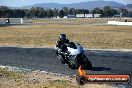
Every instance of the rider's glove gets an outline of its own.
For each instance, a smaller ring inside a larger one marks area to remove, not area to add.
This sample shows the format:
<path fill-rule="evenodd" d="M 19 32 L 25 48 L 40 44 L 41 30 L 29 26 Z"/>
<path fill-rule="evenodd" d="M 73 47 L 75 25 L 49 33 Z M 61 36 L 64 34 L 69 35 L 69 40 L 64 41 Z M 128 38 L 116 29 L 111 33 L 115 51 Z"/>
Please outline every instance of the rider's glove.
<path fill-rule="evenodd" d="M 58 52 L 62 52 L 62 50 L 60 49 L 58 49 Z"/>

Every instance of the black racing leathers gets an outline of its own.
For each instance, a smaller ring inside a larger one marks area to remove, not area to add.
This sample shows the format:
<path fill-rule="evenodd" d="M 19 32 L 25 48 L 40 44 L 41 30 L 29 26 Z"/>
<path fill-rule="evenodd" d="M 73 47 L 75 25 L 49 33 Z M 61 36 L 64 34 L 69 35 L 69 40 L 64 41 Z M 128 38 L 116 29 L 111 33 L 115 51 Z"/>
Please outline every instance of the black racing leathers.
<path fill-rule="evenodd" d="M 56 48 L 58 48 L 56 54 L 58 54 L 61 55 L 61 61 L 63 64 L 67 63 L 67 64 L 69 64 L 69 59 L 67 57 L 65 57 L 65 55 L 63 53 L 67 53 L 68 55 L 67 46 L 71 42 L 67 39 L 65 41 L 61 41 L 59 40 L 57 41 L 57 43 L 56 43 Z M 62 53 L 62 52 L 64 52 Z M 60 53 L 61 52 L 61 53 Z"/>
<path fill-rule="evenodd" d="M 68 45 L 70 41 L 67 39 L 64 41 L 62 41 L 58 40 L 56 46 L 57 48 L 61 49 L 62 53 L 63 52 L 67 51 L 67 43 Z"/>

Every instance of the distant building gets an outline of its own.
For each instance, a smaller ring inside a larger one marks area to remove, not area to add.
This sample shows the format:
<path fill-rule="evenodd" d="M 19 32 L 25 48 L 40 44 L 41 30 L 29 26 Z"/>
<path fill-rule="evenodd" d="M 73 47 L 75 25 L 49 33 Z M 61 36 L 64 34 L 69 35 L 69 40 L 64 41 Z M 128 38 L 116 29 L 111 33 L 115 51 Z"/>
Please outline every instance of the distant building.
<path fill-rule="evenodd" d="M 76 14 L 76 18 L 85 18 L 85 14 Z"/>
<path fill-rule="evenodd" d="M 112 17 L 119 18 L 122 16 L 120 15 L 115 15 Z"/>
<path fill-rule="evenodd" d="M 101 16 L 101 14 L 93 14 L 93 17 L 96 18 L 100 18 Z"/>
<path fill-rule="evenodd" d="M 76 14 L 76 18 L 100 18 L 101 16 L 101 14 Z"/>
<path fill-rule="evenodd" d="M 76 15 L 72 14 L 70 14 L 66 16 L 68 17 L 66 18 L 76 18 Z"/>
<path fill-rule="evenodd" d="M 101 14 L 67 14 L 69 15 L 62 17 L 65 18 L 100 18 L 101 16 Z"/>
<path fill-rule="evenodd" d="M 85 18 L 93 18 L 93 14 L 85 14 Z"/>

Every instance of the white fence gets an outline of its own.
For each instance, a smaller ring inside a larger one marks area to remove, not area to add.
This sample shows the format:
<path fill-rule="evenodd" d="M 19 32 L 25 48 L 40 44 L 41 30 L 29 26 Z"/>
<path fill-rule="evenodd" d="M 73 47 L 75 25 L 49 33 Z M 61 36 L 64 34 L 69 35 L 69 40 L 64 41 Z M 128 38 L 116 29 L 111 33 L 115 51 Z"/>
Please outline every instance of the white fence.
<path fill-rule="evenodd" d="M 132 22 L 125 22 L 113 21 L 108 21 L 108 24 L 117 25 L 125 25 L 132 26 Z"/>

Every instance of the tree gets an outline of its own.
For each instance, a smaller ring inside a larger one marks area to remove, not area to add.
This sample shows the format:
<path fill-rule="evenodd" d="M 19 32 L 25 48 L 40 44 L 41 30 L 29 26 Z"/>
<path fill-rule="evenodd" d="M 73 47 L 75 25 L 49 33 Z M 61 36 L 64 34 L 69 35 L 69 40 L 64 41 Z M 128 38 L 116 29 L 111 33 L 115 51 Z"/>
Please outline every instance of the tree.
<path fill-rule="evenodd" d="M 124 8 L 120 8 L 120 14 L 121 12 L 123 17 L 128 16 L 128 10 Z"/>
<path fill-rule="evenodd" d="M 103 10 L 97 7 L 98 8 L 93 9 L 92 12 L 92 13 L 97 14 L 103 14 Z"/>
<path fill-rule="evenodd" d="M 63 7 L 62 10 L 64 11 L 64 15 L 67 16 L 68 14 L 68 7 Z"/>
<path fill-rule="evenodd" d="M 86 9 L 81 9 L 81 13 L 84 14 L 88 14 L 90 12 Z"/>
<path fill-rule="evenodd" d="M 105 17 L 109 17 L 110 15 L 110 10 L 111 10 L 110 6 L 104 6 L 103 10 L 103 14 Z"/>
<path fill-rule="evenodd" d="M 44 9 L 40 7 L 32 7 L 29 11 L 27 15 L 30 17 L 40 18 L 44 17 Z"/>
<path fill-rule="evenodd" d="M 30 17 L 29 9 L 24 9 L 25 15 L 25 17 Z"/>
<path fill-rule="evenodd" d="M 75 9 L 73 8 L 71 8 L 68 10 L 68 14 L 76 14 L 75 11 Z"/>
<path fill-rule="evenodd" d="M 44 9 L 40 7 L 36 7 L 35 10 L 35 14 L 37 18 L 42 18 L 43 16 L 43 11 Z"/>
<path fill-rule="evenodd" d="M 37 17 L 42 18 L 44 17 L 44 9 L 40 7 L 36 8 L 38 16 L 37 14 Z"/>
<path fill-rule="evenodd" d="M 0 6 L 0 17 L 11 17 L 12 11 L 12 10 L 5 6 Z"/>
<path fill-rule="evenodd" d="M 115 9 L 111 9 L 110 12 L 110 16 L 113 17 L 113 16 L 118 14 L 118 11 Z"/>
<path fill-rule="evenodd" d="M 43 16 L 44 18 L 47 17 L 47 11 L 45 9 L 43 12 Z"/>
<path fill-rule="evenodd" d="M 81 14 L 81 9 L 75 9 L 75 13 L 77 14 Z"/>
<path fill-rule="evenodd" d="M 46 9 L 39 7 L 33 7 L 30 9 L 9 9 L 8 7 L 4 6 L 0 6 L 0 17 L 9 17 L 22 18 L 26 16 L 26 17 L 35 18 L 43 18 L 47 17 L 49 18 L 56 17 L 58 16 L 62 18 L 67 15 L 70 14 L 70 15 L 81 14 L 89 14 L 89 10 L 85 9 L 76 9 L 72 8 L 68 9 L 67 7 L 63 7 L 62 10 L 59 10 L 55 8 L 53 9 Z M 101 16 L 107 17 L 111 17 L 117 14 L 122 14 L 123 18 L 124 16 L 128 16 L 128 10 L 124 8 L 120 8 L 119 10 L 114 9 L 109 6 L 104 6 L 104 8 L 102 9 L 98 8 L 98 7 L 92 10 L 92 13 L 95 14 L 101 14 Z"/>
<path fill-rule="evenodd" d="M 62 18 L 64 17 L 64 12 L 65 11 L 61 10 L 59 12 L 59 17 Z"/>
<path fill-rule="evenodd" d="M 36 8 L 32 7 L 29 12 L 29 17 L 33 18 L 34 17 L 35 19 L 36 15 Z"/>
<path fill-rule="evenodd" d="M 53 18 L 54 14 L 53 16 L 53 11 L 50 9 L 48 9 L 47 12 L 47 17 L 49 18 Z"/>
<path fill-rule="evenodd" d="M 58 15 L 58 9 L 54 8 L 53 10 L 53 14 L 56 19 Z"/>
<path fill-rule="evenodd" d="M 12 10 L 13 12 L 13 16 L 11 16 L 17 18 L 21 18 L 25 17 L 25 11 L 21 9 L 14 9 Z"/>
<path fill-rule="evenodd" d="M 44 17 L 43 12 L 44 11 L 39 11 L 38 13 L 38 17 L 41 18 L 43 18 Z"/>

